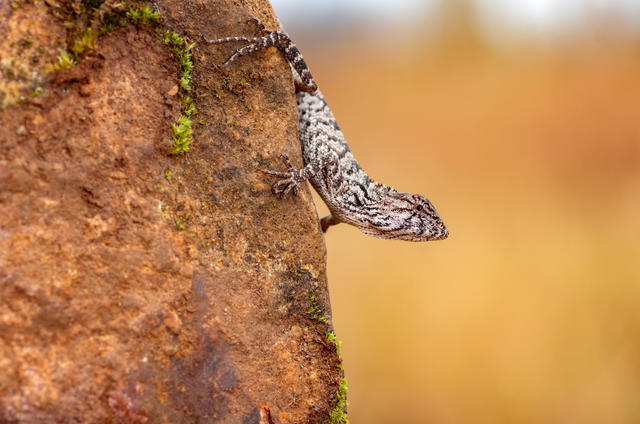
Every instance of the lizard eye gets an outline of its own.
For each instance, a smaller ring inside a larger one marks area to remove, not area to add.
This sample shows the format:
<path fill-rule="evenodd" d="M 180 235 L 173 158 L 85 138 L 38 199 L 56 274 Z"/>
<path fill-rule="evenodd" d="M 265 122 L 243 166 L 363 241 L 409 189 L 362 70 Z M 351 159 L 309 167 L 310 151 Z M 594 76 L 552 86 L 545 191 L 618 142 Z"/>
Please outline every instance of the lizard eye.
<path fill-rule="evenodd" d="M 419 203 L 416 207 L 416 208 L 418 211 L 422 211 L 423 210 L 423 206 L 420 204 Z"/>

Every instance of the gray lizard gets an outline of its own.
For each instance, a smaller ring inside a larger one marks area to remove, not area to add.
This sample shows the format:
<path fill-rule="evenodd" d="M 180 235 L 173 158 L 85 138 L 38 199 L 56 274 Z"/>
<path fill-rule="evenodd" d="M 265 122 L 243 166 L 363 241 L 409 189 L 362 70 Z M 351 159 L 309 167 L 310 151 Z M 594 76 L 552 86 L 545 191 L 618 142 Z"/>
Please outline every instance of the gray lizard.
<path fill-rule="evenodd" d="M 289 169 L 285 172 L 264 171 L 280 178 L 273 186 L 274 193 L 297 193 L 299 184 L 308 179 L 330 210 L 330 214 L 320 220 L 323 233 L 330 226 L 343 222 L 353 225 L 366 234 L 385 239 L 398 239 L 412 241 L 424 241 L 444 239 L 449 233 L 444 223 L 429 200 L 421 195 L 401 192 L 372 180 L 362 169 L 354 157 L 328 105 L 314 80 L 302 55 L 286 33 L 267 29 L 258 19 L 250 19 L 258 25 L 263 37 L 230 37 L 214 40 L 204 40 L 210 45 L 238 41 L 251 43 L 235 51 L 222 66 L 227 66 L 237 58 L 272 46 L 283 52 L 294 70 L 302 152 L 305 166 L 301 169 L 295 169 L 285 155 L 284 159 Z"/>

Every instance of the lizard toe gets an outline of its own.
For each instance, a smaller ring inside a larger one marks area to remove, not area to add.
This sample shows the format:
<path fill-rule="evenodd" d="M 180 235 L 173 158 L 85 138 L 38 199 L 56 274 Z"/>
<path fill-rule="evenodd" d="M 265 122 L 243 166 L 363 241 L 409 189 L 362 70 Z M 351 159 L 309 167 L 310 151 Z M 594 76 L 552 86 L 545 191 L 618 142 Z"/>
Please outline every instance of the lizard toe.
<path fill-rule="evenodd" d="M 297 183 L 295 182 L 289 182 L 284 191 L 285 196 L 286 195 L 291 192 L 293 191 L 294 195 L 298 194 L 297 193 Z"/>
<path fill-rule="evenodd" d="M 290 177 L 279 180 L 274 184 L 272 189 L 274 193 L 281 193 L 286 195 L 292 191 L 297 195 L 297 190 L 298 182 L 294 178 Z"/>
<path fill-rule="evenodd" d="M 263 170 L 261 171 L 267 174 L 272 175 L 279 177 L 286 178 L 290 177 L 290 172 L 271 171 L 269 170 Z"/>

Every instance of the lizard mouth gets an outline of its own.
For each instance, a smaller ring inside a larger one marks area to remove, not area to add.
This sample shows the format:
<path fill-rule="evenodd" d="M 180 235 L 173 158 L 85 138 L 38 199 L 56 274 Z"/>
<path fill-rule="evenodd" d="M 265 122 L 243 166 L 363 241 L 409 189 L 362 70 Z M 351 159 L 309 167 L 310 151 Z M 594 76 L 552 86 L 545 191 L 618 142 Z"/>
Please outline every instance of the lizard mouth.
<path fill-rule="evenodd" d="M 441 218 L 438 217 L 438 219 L 434 229 L 431 231 L 428 240 L 442 240 L 448 238 L 449 234 L 449 232 L 447 228 Z"/>
<path fill-rule="evenodd" d="M 449 235 L 448 229 L 442 224 L 434 230 L 427 230 L 419 234 L 412 232 L 404 232 L 399 228 L 387 230 L 374 227 L 369 227 L 359 228 L 362 232 L 368 235 L 380 238 L 401 240 L 415 242 L 433 241 L 446 239 Z"/>
<path fill-rule="evenodd" d="M 446 239 L 449 235 L 449 232 L 447 228 L 443 225 L 442 229 L 433 235 L 431 239 L 430 237 L 429 240 L 442 240 Z"/>

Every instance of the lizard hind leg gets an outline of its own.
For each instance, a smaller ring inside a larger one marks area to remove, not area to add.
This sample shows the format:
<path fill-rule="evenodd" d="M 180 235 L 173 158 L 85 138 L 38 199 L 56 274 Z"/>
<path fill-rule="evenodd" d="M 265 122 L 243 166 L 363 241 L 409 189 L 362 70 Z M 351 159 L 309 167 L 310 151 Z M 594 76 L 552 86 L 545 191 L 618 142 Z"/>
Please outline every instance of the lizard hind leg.
<path fill-rule="evenodd" d="M 330 214 L 322 218 L 320 221 L 322 232 L 325 233 L 330 226 L 339 224 L 341 221 L 336 218 L 330 213 Z"/>

